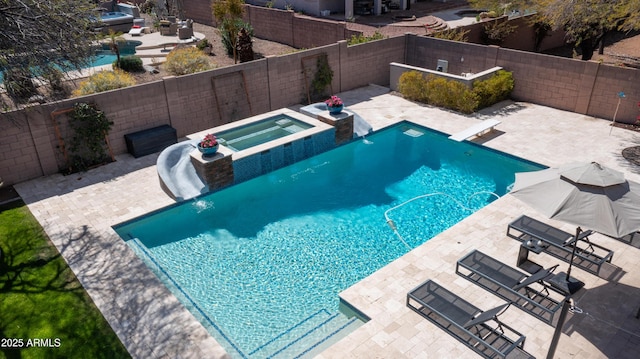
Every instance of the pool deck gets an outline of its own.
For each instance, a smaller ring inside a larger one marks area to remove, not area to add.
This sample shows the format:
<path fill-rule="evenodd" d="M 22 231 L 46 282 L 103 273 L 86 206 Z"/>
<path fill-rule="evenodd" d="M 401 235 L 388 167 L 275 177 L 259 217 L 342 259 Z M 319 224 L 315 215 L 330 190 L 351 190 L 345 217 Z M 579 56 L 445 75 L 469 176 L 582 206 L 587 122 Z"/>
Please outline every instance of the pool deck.
<path fill-rule="evenodd" d="M 126 154 L 117 156 L 117 161 L 85 173 L 66 176 L 54 175 L 16 184 L 16 189 L 134 358 L 217 358 L 227 356 L 220 346 L 117 235 L 111 226 L 174 203 L 160 188 L 155 166 L 158 153 L 138 158 Z M 506 236 L 507 223 L 524 213 L 572 232 L 575 227 L 546 219 L 512 196 L 506 195 L 444 232 L 341 293 L 341 297 L 371 318 L 369 322 L 322 353 L 320 358 L 474 357 L 473 351 L 405 306 L 407 292 L 427 279 L 433 279 L 480 308 L 487 309 L 502 303 L 498 297 L 455 275 L 455 261 L 473 249 L 478 249 L 514 267 L 520 243 Z M 464 130 L 484 118 L 498 118 L 501 122 L 497 130 L 473 142 L 550 166 L 576 161 L 595 161 L 624 172 L 628 179 L 640 182 L 640 167 L 624 160 L 621 149 L 640 144 L 640 133 L 614 128 L 611 134 L 608 121 L 527 103 L 503 102 L 472 117 L 409 102 L 379 86 L 369 86 L 340 94 L 348 107 L 370 122 L 376 130 L 405 119 L 450 134 Z M 574 304 L 583 311 L 568 314 L 556 354 L 557 358 L 635 358 L 640 348 L 640 320 L 634 317 L 640 306 L 640 234 L 631 245 L 600 235 L 593 235 L 591 240 L 615 251 L 612 266 L 603 268 L 603 279 L 574 267 L 571 274 L 585 282 L 585 288 L 574 295 Z M 509 308 L 501 319 L 526 336 L 525 350 L 538 358 L 545 357 L 554 328 L 515 308 Z M 542 253 L 532 259 L 545 266 L 561 263 L 560 269 L 566 270 L 566 264 Z"/>

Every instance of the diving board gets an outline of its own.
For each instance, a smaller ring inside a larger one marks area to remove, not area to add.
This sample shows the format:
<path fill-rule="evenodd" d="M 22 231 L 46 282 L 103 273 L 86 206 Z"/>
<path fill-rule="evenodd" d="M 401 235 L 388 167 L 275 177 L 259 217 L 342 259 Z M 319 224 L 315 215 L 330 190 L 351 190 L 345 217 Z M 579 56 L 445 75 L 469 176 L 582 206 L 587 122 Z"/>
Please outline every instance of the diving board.
<path fill-rule="evenodd" d="M 454 140 L 460 142 L 475 136 L 480 136 L 486 132 L 492 131 L 501 121 L 494 119 L 488 119 L 474 125 L 460 132 L 454 134 L 448 137 L 449 139 Z"/>

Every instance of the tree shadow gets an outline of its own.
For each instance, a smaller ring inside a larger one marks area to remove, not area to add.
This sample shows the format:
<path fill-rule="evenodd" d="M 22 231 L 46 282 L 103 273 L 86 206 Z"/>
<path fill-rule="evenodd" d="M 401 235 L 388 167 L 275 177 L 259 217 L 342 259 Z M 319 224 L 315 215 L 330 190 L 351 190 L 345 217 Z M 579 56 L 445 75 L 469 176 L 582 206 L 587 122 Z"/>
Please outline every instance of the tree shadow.
<path fill-rule="evenodd" d="M 107 233 L 94 233 L 87 225 L 74 229 L 68 229 L 58 245 L 62 254 L 100 310 L 118 337 L 133 357 L 151 357 L 159 353 L 167 353 L 169 357 L 181 356 L 178 353 L 192 353 L 197 346 L 194 341 L 204 340 L 211 337 L 202 327 L 196 320 L 187 320 L 191 315 L 137 255 L 111 230 Z"/>

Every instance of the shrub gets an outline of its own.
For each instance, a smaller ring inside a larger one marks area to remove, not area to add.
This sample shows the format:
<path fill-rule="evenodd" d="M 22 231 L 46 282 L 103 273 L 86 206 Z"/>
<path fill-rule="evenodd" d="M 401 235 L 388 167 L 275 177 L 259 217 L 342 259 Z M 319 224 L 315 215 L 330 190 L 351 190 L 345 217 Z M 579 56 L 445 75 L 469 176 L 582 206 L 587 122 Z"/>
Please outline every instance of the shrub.
<path fill-rule="evenodd" d="M 70 91 L 69 87 L 65 84 L 64 79 L 64 75 L 62 71 L 54 67 L 51 67 L 44 70 L 42 76 L 43 79 L 49 88 L 50 94 L 53 99 L 62 99 L 68 97 Z"/>
<path fill-rule="evenodd" d="M 426 35 L 436 38 L 454 41 L 463 42 L 468 42 L 468 34 L 471 30 L 464 30 L 460 28 L 452 28 L 454 29 L 449 29 L 435 32 L 431 34 Z"/>
<path fill-rule="evenodd" d="M 128 73 L 119 69 L 115 69 L 112 71 L 100 71 L 91 76 L 80 84 L 79 88 L 72 92 L 74 96 L 79 96 L 102 92 L 130 86 L 134 85 L 136 83 L 134 77 Z"/>
<path fill-rule="evenodd" d="M 348 45 L 354 45 L 369 42 L 369 41 L 380 40 L 386 38 L 383 34 L 377 31 L 372 35 L 370 36 L 365 36 L 361 34 L 357 35 L 352 35 L 350 39 L 348 41 Z"/>
<path fill-rule="evenodd" d="M 175 48 L 166 58 L 165 67 L 168 72 L 176 76 L 177 76 L 199 72 L 211 69 L 213 66 L 209 61 L 208 56 L 201 51 L 194 47 Z"/>
<path fill-rule="evenodd" d="M 196 46 L 199 50 L 203 50 L 207 47 L 211 47 L 211 45 L 208 40 L 209 39 L 204 38 L 203 39 L 197 42 Z"/>
<path fill-rule="evenodd" d="M 464 113 L 471 113 L 481 108 L 487 107 L 508 98 L 514 87 L 514 81 L 511 72 L 500 70 L 493 76 L 485 80 L 478 80 L 473 83 L 473 88 L 469 89 L 466 85 L 458 81 L 448 79 L 430 74 L 425 79 L 419 71 L 409 71 L 404 73 L 399 77 L 398 90 L 406 99 L 427 103 L 436 106 L 447 108 Z"/>
<path fill-rule="evenodd" d="M 32 78 L 32 75 L 28 69 L 15 68 L 13 69 L 8 69 L 3 71 L 4 80 L 3 84 L 10 98 L 18 103 L 27 103 L 31 97 L 38 94 L 37 88 Z"/>
<path fill-rule="evenodd" d="M 477 109 L 478 101 L 475 97 L 474 93 L 465 85 L 461 82 L 450 80 L 432 75 L 429 75 L 426 80 L 425 92 L 427 103 L 437 106 L 451 109 L 459 111 L 463 113 L 472 113 Z"/>
<path fill-rule="evenodd" d="M 109 157 L 107 153 L 108 147 L 106 140 L 108 133 L 113 125 L 113 122 L 108 119 L 103 111 L 99 110 L 95 105 L 84 103 L 77 103 L 73 106 L 73 110 L 69 114 L 69 125 L 73 132 L 72 138 L 68 141 L 70 158 L 69 161 L 69 172 L 75 172 L 84 171 L 93 166 L 109 162 Z"/>
<path fill-rule="evenodd" d="M 225 23 L 229 22 L 230 23 L 222 28 L 227 28 L 238 29 L 238 35 L 241 29 L 245 29 L 249 37 L 253 38 L 254 34 L 254 29 L 250 24 L 245 22 L 240 19 L 232 20 L 234 19 L 225 19 L 224 21 Z M 234 55 L 233 46 L 234 46 L 231 37 L 231 33 L 227 31 L 221 31 L 221 40 L 224 47 L 227 53 L 227 55 L 232 56 Z M 236 36 L 235 42 L 237 45 L 237 35 Z"/>
<path fill-rule="evenodd" d="M 502 44 L 507 37 L 517 29 L 517 26 L 511 25 L 506 21 L 499 22 L 497 21 L 492 21 L 483 25 L 483 30 L 481 34 L 481 37 L 484 44 L 493 45 L 498 45 Z"/>
<path fill-rule="evenodd" d="M 143 63 L 141 58 L 132 54 L 131 56 L 125 56 L 120 58 L 120 63 L 118 67 L 117 61 L 113 61 L 112 68 L 115 69 L 119 67 L 122 70 L 128 72 L 140 72 L 144 71 Z"/>
<path fill-rule="evenodd" d="M 479 108 L 487 107 L 508 98 L 515 85 L 512 73 L 504 70 L 500 70 L 494 75 L 488 79 L 475 81 L 473 85 L 473 90 L 479 100 Z"/>
<path fill-rule="evenodd" d="M 415 101 L 426 102 L 425 88 L 427 83 L 421 73 L 417 71 L 409 71 L 405 72 L 400 76 L 398 86 L 398 91 L 407 99 Z"/>
<path fill-rule="evenodd" d="M 332 81 L 334 73 L 328 61 L 327 53 L 323 53 L 318 56 L 316 63 L 316 71 L 313 78 L 311 82 L 310 96 L 314 101 L 326 96 L 325 93 L 326 88 L 331 86 Z"/>

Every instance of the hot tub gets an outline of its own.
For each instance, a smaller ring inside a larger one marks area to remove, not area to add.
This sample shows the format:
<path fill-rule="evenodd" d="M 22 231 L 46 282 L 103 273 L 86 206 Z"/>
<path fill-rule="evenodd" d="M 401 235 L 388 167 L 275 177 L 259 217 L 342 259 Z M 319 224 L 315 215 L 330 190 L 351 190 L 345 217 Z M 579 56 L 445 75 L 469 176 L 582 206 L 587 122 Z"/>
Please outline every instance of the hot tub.
<path fill-rule="evenodd" d="M 218 137 L 220 145 L 219 152 L 225 156 L 232 156 L 234 183 L 238 183 L 258 176 L 326 151 L 335 147 L 335 128 L 313 118 L 285 108 L 255 116 L 187 136 L 190 140 L 201 139 L 208 133 L 213 133 Z M 201 157 L 196 149 L 191 153 L 192 157 Z"/>
<path fill-rule="evenodd" d="M 95 23 L 95 24 L 101 28 L 103 33 L 107 33 L 109 30 L 113 30 L 115 32 L 128 32 L 133 25 L 134 16 L 130 14 L 119 12 L 101 11 L 97 17 L 92 19 Z"/>
<path fill-rule="evenodd" d="M 225 146 L 236 152 L 243 150 L 271 141 L 312 128 L 313 124 L 298 120 L 286 114 L 277 114 L 266 119 L 236 128 L 231 129 L 217 133 L 216 135 L 220 144 Z"/>

